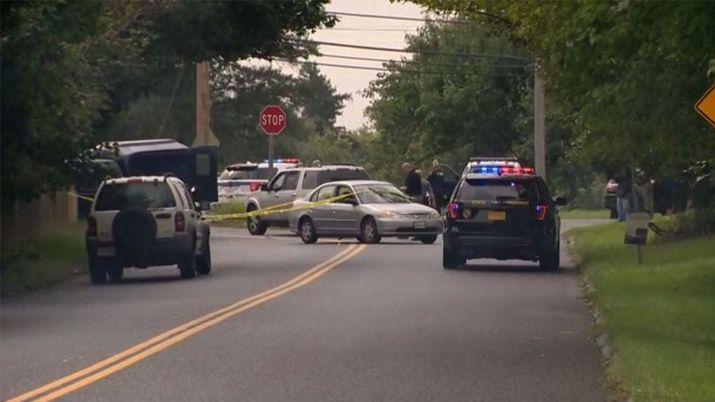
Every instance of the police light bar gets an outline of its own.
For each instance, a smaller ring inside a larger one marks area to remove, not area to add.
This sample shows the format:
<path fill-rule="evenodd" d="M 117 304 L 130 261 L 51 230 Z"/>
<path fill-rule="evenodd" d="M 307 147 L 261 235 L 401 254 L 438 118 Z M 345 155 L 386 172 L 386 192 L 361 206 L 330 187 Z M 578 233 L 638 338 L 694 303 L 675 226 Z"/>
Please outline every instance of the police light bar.
<path fill-rule="evenodd" d="M 273 163 L 301 163 L 301 160 L 297 158 L 283 158 L 281 159 L 275 159 L 274 158 Z M 269 160 L 264 158 L 263 163 L 269 163 Z"/>
<path fill-rule="evenodd" d="M 469 174 L 485 176 L 510 176 L 531 175 L 535 175 L 535 169 L 531 167 L 511 166 L 478 165 L 470 168 Z"/>

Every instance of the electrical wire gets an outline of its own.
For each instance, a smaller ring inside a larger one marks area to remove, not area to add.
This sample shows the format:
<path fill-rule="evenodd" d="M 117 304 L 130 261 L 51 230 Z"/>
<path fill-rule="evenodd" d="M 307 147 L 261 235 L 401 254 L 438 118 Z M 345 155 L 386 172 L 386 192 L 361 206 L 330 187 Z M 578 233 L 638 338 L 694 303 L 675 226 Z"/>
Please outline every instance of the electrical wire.
<path fill-rule="evenodd" d="M 460 20 L 444 19 L 427 19 L 423 18 L 411 17 L 391 16 L 385 15 L 368 14 L 345 12 L 334 12 L 330 11 L 326 13 L 329 15 L 342 16 L 364 18 L 379 19 L 398 20 L 407 21 L 430 22 L 452 23 L 459 24 L 467 24 L 472 22 Z"/>
<path fill-rule="evenodd" d="M 530 59 L 522 57 L 511 55 L 486 54 L 476 53 L 455 53 L 426 51 L 422 51 L 407 49 L 391 48 L 371 46 L 350 44 L 344 43 L 296 39 L 295 42 L 299 42 L 310 43 L 316 45 L 330 46 L 379 51 L 405 53 L 441 56 L 484 58 L 504 58 L 522 61 L 531 61 Z"/>
<path fill-rule="evenodd" d="M 463 64 L 447 63 L 420 62 L 412 60 L 400 60 L 380 58 L 362 57 L 321 53 L 318 57 L 324 57 L 364 61 L 385 62 L 408 63 L 417 63 L 425 65 L 444 66 L 458 67 L 460 66 L 467 65 L 481 67 L 510 68 L 516 68 L 520 69 L 533 65 L 531 64 L 481 64 L 465 63 Z"/>
<path fill-rule="evenodd" d="M 396 72 L 411 73 L 435 75 L 463 75 L 462 73 L 455 71 L 450 72 L 446 71 L 445 72 L 421 70 L 399 68 L 371 67 L 367 66 L 347 65 L 330 63 L 314 62 L 294 60 L 279 58 L 274 58 L 276 60 L 293 64 L 311 64 L 319 66 L 333 67 L 350 69 L 385 72 Z M 527 74 L 527 71 L 521 74 L 515 73 L 487 74 L 482 74 L 489 76 L 523 76 Z"/>

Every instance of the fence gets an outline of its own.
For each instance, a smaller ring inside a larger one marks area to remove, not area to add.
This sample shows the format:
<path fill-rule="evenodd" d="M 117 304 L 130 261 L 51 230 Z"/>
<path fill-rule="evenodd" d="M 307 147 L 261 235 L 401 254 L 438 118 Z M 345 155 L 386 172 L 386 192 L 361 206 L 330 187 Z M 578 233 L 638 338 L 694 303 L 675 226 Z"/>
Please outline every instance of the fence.
<path fill-rule="evenodd" d="M 26 202 L 15 200 L 12 207 L 3 214 L 1 223 L 2 231 L 2 247 L 13 246 L 32 239 L 45 230 L 71 225 L 77 221 L 77 199 L 66 191 L 62 191 L 52 194 L 44 194 L 36 200 Z"/>

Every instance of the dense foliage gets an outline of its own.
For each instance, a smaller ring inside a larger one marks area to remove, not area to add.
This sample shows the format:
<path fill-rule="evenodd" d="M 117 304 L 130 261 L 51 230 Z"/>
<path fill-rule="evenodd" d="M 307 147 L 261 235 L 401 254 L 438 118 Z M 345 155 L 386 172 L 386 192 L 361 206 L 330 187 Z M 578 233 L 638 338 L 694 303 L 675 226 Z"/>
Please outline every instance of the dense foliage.
<path fill-rule="evenodd" d="M 180 70 L 190 70 L 186 76 L 193 77 L 193 62 L 217 58 L 235 60 L 249 56 L 270 57 L 274 55 L 291 56 L 306 54 L 310 49 L 292 39 L 323 25 L 332 25 L 333 19 L 324 10 L 325 0 L 312 0 L 297 2 L 181 2 L 166 0 L 139 2 L 111 1 L 59 1 L 1 2 L 2 35 L 2 196 L 4 209 L 15 199 L 31 199 L 41 192 L 64 186 L 68 180 L 69 170 L 65 162 L 99 140 L 117 133 L 117 121 L 124 121 L 126 130 L 131 131 L 138 124 L 131 120 L 139 102 L 157 111 L 154 116 L 164 116 L 163 97 L 168 86 L 170 94 Z M 174 121 L 155 126 L 157 131 L 162 130 Z M 129 132 L 123 136 L 142 136 L 149 134 Z"/>
<path fill-rule="evenodd" d="M 367 93 L 374 98 L 368 112 L 373 121 L 381 147 L 386 151 L 376 155 L 378 165 L 398 167 L 400 162 L 394 159 L 395 154 L 420 163 L 425 163 L 437 157 L 444 161 L 460 164 L 470 155 L 511 155 L 519 151 L 518 144 L 523 143 L 527 133 L 531 131 L 531 109 L 530 100 L 532 67 L 528 55 L 503 36 L 496 34 L 477 24 L 446 24 L 428 23 L 419 33 L 408 38 L 410 51 L 417 52 L 414 57 L 385 65 L 389 70 L 372 83 Z M 521 156 L 531 158 L 530 152 Z"/>

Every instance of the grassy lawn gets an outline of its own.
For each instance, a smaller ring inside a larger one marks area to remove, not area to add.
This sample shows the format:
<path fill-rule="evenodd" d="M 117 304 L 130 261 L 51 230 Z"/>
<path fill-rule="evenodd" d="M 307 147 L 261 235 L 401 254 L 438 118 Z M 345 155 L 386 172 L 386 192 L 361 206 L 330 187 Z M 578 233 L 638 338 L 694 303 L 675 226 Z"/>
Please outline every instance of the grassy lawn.
<path fill-rule="evenodd" d="M 715 238 L 698 238 L 671 243 L 648 244 L 644 251 L 645 263 L 638 267 L 635 246 L 623 245 L 624 226 L 620 224 L 609 224 L 596 227 L 576 229 L 570 232 L 575 243 L 573 249 L 580 260 L 582 269 L 595 288 L 593 301 L 605 320 L 604 329 L 616 354 L 608 369 L 608 380 L 629 394 L 637 401 L 712 401 L 715 397 Z"/>
<path fill-rule="evenodd" d="M 237 202 L 232 202 L 230 203 L 223 203 L 217 204 L 212 207 L 210 212 L 205 215 L 210 219 L 213 216 L 232 214 L 237 213 L 245 213 L 245 204 Z M 211 222 L 211 225 L 226 227 L 245 228 L 245 219 L 228 219 Z"/>
<path fill-rule="evenodd" d="M 559 214 L 562 219 L 608 219 L 610 216 L 610 212 L 605 209 L 594 210 L 576 209 L 567 210 L 565 209 L 560 209 Z"/>
<path fill-rule="evenodd" d="M 84 223 L 77 223 L 66 228 L 49 230 L 24 246 L 7 249 L 3 247 L 1 256 L 2 266 L 0 273 L 0 287 L 2 296 L 26 292 L 40 288 L 57 282 L 71 275 L 77 270 L 86 271 L 86 255 L 84 243 Z"/>

